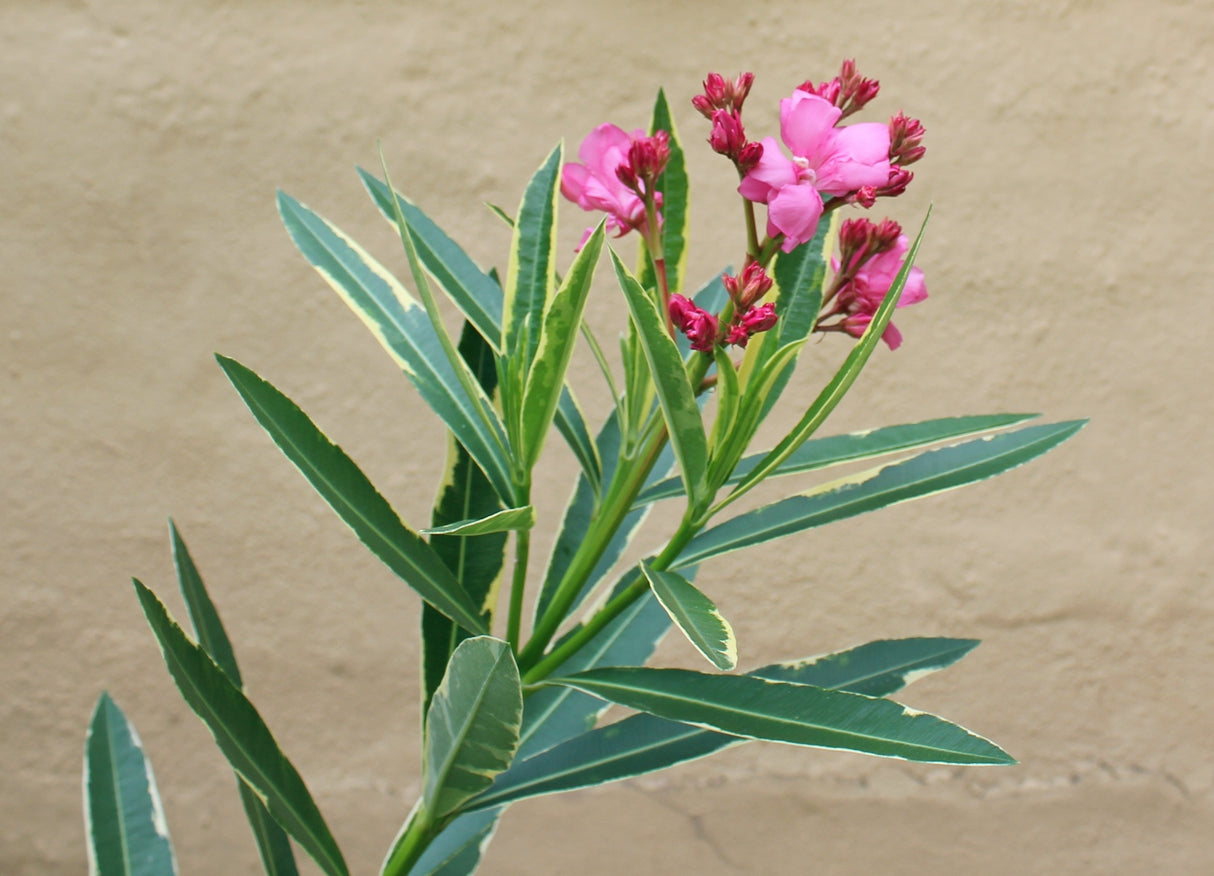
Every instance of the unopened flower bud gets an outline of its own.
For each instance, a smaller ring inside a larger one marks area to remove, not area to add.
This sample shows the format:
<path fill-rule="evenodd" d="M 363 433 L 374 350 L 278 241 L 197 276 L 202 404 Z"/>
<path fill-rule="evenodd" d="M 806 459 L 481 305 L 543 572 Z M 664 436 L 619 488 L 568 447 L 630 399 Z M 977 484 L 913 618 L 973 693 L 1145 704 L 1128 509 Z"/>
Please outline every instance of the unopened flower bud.
<path fill-rule="evenodd" d="M 639 138 L 633 141 L 629 149 L 627 164 L 631 169 L 636 178 L 645 182 L 649 191 L 664 170 L 670 158 L 669 137 L 668 132 L 660 130 L 651 136 Z"/>
<path fill-rule="evenodd" d="M 774 304 L 768 303 L 750 310 L 742 317 L 741 324 L 750 336 L 770 329 L 775 326 L 778 319 Z"/>
<path fill-rule="evenodd" d="M 709 73 L 703 83 L 704 93 L 692 98 L 693 107 L 707 118 L 712 119 L 714 111 L 725 110 L 739 114 L 754 81 L 754 74 L 746 71 L 733 80 L 728 80 L 718 73 Z"/>
<path fill-rule="evenodd" d="M 909 118 L 900 112 L 891 118 L 889 123 L 890 139 L 890 149 L 889 156 L 891 164 L 905 166 L 920 160 L 926 152 L 922 144 L 925 133 L 922 123 L 917 119 Z"/>
<path fill-rule="evenodd" d="M 873 186 L 863 186 L 854 193 L 853 198 L 856 203 L 865 208 L 871 208 L 875 203 L 877 196 L 877 189 Z"/>
<path fill-rule="evenodd" d="M 711 352 L 715 343 L 718 329 L 718 323 L 716 317 L 695 305 L 690 299 L 678 294 L 670 296 L 669 312 L 673 325 L 687 336 L 694 351 Z"/>
<path fill-rule="evenodd" d="M 761 159 L 763 154 L 763 147 L 761 143 L 751 142 L 741 149 L 735 161 L 740 172 L 744 174 L 756 167 Z"/>
<path fill-rule="evenodd" d="M 894 197 L 904 193 L 907 187 L 913 178 L 913 173 L 899 166 L 892 166 L 890 170 L 889 181 L 877 191 L 878 196 L 885 197 Z"/>
<path fill-rule="evenodd" d="M 845 118 L 860 110 L 869 102 L 876 97 L 879 91 L 879 81 L 862 77 L 857 71 L 854 60 L 849 59 L 842 62 L 840 74 L 834 78 L 816 85 L 810 79 L 801 84 L 798 89 L 830 101 L 842 111 L 840 118 Z"/>
<path fill-rule="evenodd" d="M 773 281 L 767 274 L 762 265 L 751 261 L 737 278 L 726 273 L 722 278 L 722 282 L 734 303 L 736 312 L 740 314 L 747 311 L 772 288 Z"/>

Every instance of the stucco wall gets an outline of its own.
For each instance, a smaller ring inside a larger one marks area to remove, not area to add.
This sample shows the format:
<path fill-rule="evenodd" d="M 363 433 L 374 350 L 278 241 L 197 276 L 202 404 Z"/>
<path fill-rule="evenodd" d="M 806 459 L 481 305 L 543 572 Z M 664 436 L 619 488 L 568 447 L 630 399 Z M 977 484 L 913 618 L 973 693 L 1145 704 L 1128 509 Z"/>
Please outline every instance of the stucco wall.
<path fill-rule="evenodd" d="M 958 770 L 761 744 L 628 784 L 520 805 L 506 817 L 484 873 L 1193 873 L 1213 871 L 1214 596 L 1211 592 L 1210 324 L 1214 19 L 1208 2 L 653 3 L 128 3 L 8 3 L 0 8 L 0 426 L 4 464 L 1 530 L 0 872 L 77 874 L 84 866 L 79 770 L 85 726 L 97 692 L 108 688 L 138 726 L 155 765 L 183 873 L 257 873 L 256 855 L 222 757 L 171 686 L 128 582 L 132 573 L 175 601 L 165 519 L 175 515 L 228 623 L 253 697 L 308 782 L 356 872 L 372 872 L 418 789 L 415 599 L 355 541 L 254 424 L 210 357 L 216 349 L 246 362 L 294 396 L 387 493 L 407 521 L 428 519 L 442 432 L 390 361 L 293 249 L 274 212 L 275 186 L 309 202 L 400 269 L 397 251 L 352 170 L 375 162 L 379 137 L 398 183 L 486 264 L 504 264 L 507 236 L 480 202 L 515 204 L 526 176 L 559 137 L 574 144 L 599 121 L 642 127 L 658 84 L 668 89 L 690 152 L 694 204 L 691 278 L 705 280 L 739 249 L 730 168 L 698 143 L 707 131 L 687 102 L 706 70 L 757 72 L 749 124 L 774 131 L 777 101 L 805 78 L 826 79 L 847 56 L 885 86 L 872 118 L 903 108 L 926 123 L 929 151 L 910 193 L 888 209 L 909 226 L 936 205 L 922 257 L 932 298 L 899 319 L 908 341 L 898 353 L 879 352 L 829 431 L 961 413 L 1039 409 L 1055 419 L 1090 415 L 1092 425 L 1058 452 L 998 480 L 725 559 L 699 578 L 737 628 L 744 667 L 902 634 L 978 636 L 985 644 L 954 669 L 913 685 L 904 699 L 995 738 L 1022 761 L 1017 768 Z M 555 451 L 538 493 L 549 521 L 561 505 L 574 467 Z M 827 337 L 792 390 L 810 394 L 842 345 Z M 623 305 L 605 281 L 589 315 L 614 333 Z M 687 647 L 670 640 L 662 659 L 693 666 Z M 570 247 L 585 221 L 568 207 L 563 230 Z M 591 362 L 578 360 L 579 380 L 597 386 Z"/>

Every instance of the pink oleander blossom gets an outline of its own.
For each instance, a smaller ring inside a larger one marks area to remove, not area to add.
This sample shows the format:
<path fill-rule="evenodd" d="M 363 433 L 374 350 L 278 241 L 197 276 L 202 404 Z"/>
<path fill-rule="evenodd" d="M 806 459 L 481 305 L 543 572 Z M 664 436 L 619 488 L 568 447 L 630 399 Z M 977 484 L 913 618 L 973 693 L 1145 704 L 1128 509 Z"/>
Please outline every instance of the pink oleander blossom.
<path fill-rule="evenodd" d="M 909 239 L 901 234 L 892 247 L 872 257 L 856 271 L 854 277 L 838 291 L 836 310 L 847 314 L 839 325 L 843 330 L 855 337 L 862 335 L 882 302 L 904 262 L 909 246 Z M 927 295 L 923 272 L 919 267 L 911 267 L 896 307 L 902 308 L 925 300 Z M 893 351 L 902 344 L 902 334 L 890 321 L 881 338 Z M 832 266 L 838 269 L 837 262 L 832 259 Z"/>
<path fill-rule="evenodd" d="M 890 133 L 887 124 L 865 123 L 836 127 L 843 112 L 827 99 L 798 89 L 792 96 L 781 101 L 781 137 L 794 156 L 789 160 L 772 137 L 762 140 L 762 156 L 742 181 L 738 191 L 748 200 L 764 203 L 768 206 L 767 234 L 784 234 L 783 250 L 787 252 L 812 238 L 823 210 L 822 194 L 845 197 L 863 188 L 884 186 L 890 179 Z"/>
<path fill-rule="evenodd" d="M 618 237 L 634 229 L 644 232 L 646 223 L 645 204 L 635 187 L 628 185 L 621 177 L 621 168 L 626 178 L 632 168 L 629 159 L 633 145 L 648 139 L 644 131 L 638 130 L 628 133 L 613 124 L 604 124 L 595 128 L 583 141 L 578 150 L 579 163 L 566 163 L 562 171 L 561 190 L 565 197 L 587 211 L 602 211 L 608 214 L 606 225 Z M 661 192 L 654 192 L 655 205 L 661 208 Z"/>

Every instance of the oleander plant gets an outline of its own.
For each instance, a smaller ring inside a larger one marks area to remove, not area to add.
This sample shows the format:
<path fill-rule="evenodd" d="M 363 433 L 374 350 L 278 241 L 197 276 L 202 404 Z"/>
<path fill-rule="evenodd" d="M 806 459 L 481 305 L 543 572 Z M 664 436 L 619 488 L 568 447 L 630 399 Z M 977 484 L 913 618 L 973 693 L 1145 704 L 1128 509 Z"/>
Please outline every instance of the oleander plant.
<path fill-rule="evenodd" d="M 358 172 L 374 206 L 398 233 L 410 273 L 404 282 L 322 215 L 285 193 L 277 195 L 280 215 L 296 247 L 369 329 L 448 430 L 447 462 L 428 523 L 405 523 L 354 462 L 289 397 L 246 365 L 221 355 L 217 363 L 260 425 L 359 540 L 420 597 L 421 794 L 386 847 L 383 875 L 473 873 L 506 808 L 525 799 L 637 777 L 757 739 L 949 765 L 1004 765 L 1016 762 L 996 744 L 941 717 L 912 710 L 889 698 L 915 677 L 949 666 L 977 645 L 971 638 L 880 639 L 842 651 L 753 667 L 696 571 L 717 558 L 845 518 L 974 483 L 1027 462 L 1076 434 L 1083 420 L 1037 425 L 1025 414 L 958 416 L 820 437 L 819 431 L 875 352 L 903 343 L 891 316 L 928 297 L 923 272 L 913 264 L 924 230 L 911 239 L 893 219 L 869 220 L 864 212 L 904 192 L 924 151 L 924 126 L 900 112 L 885 121 L 852 121 L 878 94 L 878 84 L 847 61 L 833 79 L 800 84 L 780 104 L 780 136 L 752 140 L 741 115 L 754 77 L 709 75 L 690 104 L 704 117 L 708 143 L 737 173 L 740 270 L 710 264 L 707 282 L 692 285 L 688 259 L 688 180 L 684 150 L 665 94 L 659 92 L 647 131 L 600 125 L 584 139 L 573 162 L 559 144 L 541 163 L 513 212 L 492 207 L 512 238 L 503 275 L 481 267 L 382 172 Z M 174 619 L 154 591 L 136 579 L 135 592 L 174 682 L 230 762 L 266 873 L 294 875 L 299 851 L 330 876 L 348 874 L 346 859 L 303 780 L 244 691 L 234 651 L 181 534 L 172 526 L 171 541 L 189 624 Z M 91 873 L 168 874 L 178 870 L 155 782 L 135 729 L 105 693 L 92 718 L 85 753 L 85 808 Z M 570 453 L 580 468 L 562 518 L 541 521 L 532 503 L 533 477 L 546 452 Z M 578 343 L 597 361 L 609 407 L 589 418 L 566 377 Z M 601 342 L 583 318 L 591 293 L 619 295 L 620 336 Z M 561 198 L 599 217 L 571 254 L 557 246 Z M 659 641 L 673 628 L 703 665 L 699 671 L 647 665 Z M 813 398 L 783 392 L 803 356 L 831 375 Z M 760 425 L 778 404 L 795 424 L 774 446 L 754 447 Z M 790 485 L 782 498 L 741 511 L 737 501 L 773 478 Z M 532 531 L 543 524 L 555 535 L 548 557 L 532 556 Z M 627 236 L 639 241 L 635 261 L 621 255 Z M 463 316 L 458 333 L 443 320 L 453 307 Z M 603 723 L 610 705 L 626 706 L 625 716 Z M 660 501 L 678 512 L 647 520 Z"/>

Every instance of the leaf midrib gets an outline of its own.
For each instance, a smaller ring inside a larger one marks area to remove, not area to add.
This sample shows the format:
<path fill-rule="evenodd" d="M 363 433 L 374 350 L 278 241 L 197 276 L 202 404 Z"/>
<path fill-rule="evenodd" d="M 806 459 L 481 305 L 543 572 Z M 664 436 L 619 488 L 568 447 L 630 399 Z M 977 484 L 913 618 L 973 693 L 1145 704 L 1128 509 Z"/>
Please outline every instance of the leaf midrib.
<path fill-rule="evenodd" d="M 775 722 L 778 726 L 806 727 L 843 735 L 906 746 L 908 748 L 930 752 L 936 751 L 950 753 L 966 754 L 975 757 L 981 756 L 953 749 L 939 748 L 920 744 L 900 742 L 889 738 L 850 730 L 843 730 L 809 722 L 798 722 L 761 712 L 749 712 L 734 708 L 717 705 L 709 705 L 724 712 L 744 716 L 750 715 Z M 677 703 L 689 703 L 701 706 L 705 705 L 702 700 L 681 696 L 664 690 L 655 694 L 660 698 L 664 698 Z M 597 681 L 593 682 L 609 690 L 635 691 L 637 689 L 618 683 Z M 680 719 L 667 719 L 679 721 L 730 735 L 739 735 L 723 729 L 695 721 L 684 721 Z M 898 705 L 891 701 L 843 691 L 834 690 L 830 692 L 861 698 L 865 700 L 888 702 L 892 705 Z M 811 687 L 815 686 L 759 679 L 767 684 Z M 553 679 L 553 683 L 560 683 L 577 685 L 576 679 Z M 952 726 L 975 739 L 980 739 L 954 724 Z M 747 738 L 762 738 L 747 735 Z M 648 689 L 644 689 L 646 693 L 653 693 Z M 938 721 L 944 720 L 931 715 Z M 829 689 L 817 688 L 824 691 Z"/>

